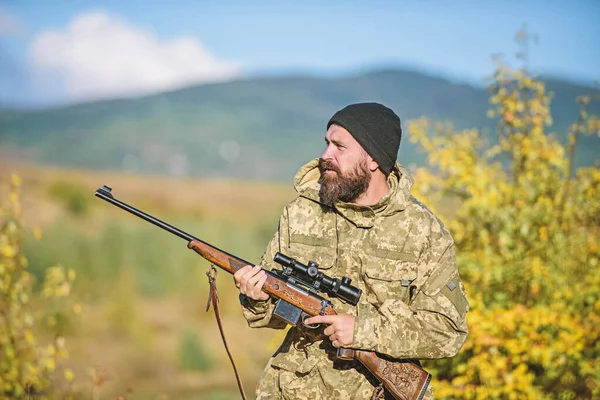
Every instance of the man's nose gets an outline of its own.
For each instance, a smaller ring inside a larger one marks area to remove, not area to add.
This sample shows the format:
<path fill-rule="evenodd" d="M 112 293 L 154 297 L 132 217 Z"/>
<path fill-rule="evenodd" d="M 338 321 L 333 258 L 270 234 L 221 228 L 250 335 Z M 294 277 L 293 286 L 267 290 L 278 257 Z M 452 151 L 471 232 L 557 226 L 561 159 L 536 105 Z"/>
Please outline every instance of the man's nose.
<path fill-rule="evenodd" d="M 332 156 L 331 145 L 328 145 L 322 155 L 321 158 L 325 160 L 331 160 L 332 158 Z"/>

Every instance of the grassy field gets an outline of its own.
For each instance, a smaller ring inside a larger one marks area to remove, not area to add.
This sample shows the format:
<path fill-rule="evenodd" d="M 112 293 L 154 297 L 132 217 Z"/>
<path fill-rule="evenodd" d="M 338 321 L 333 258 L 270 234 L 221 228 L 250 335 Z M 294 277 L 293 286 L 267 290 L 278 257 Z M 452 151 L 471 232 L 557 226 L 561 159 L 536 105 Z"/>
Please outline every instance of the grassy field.
<path fill-rule="evenodd" d="M 239 399 L 235 377 L 224 348 L 212 310 L 205 311 L 208 289 L 206 273 L 209 264 L 186 247 L 186 242 L 95 197 L 94 190 L 103 185 L 111 186 L 116 197 L 249 262 L 256 263 L 275 229 L 281 208 L 296 195 L 291 185 L 218 181 L 176 180 L 165 178 L 58 169 L 12 164 L 0 166 L 0 195 L 5 198 L 11 173 L 19 174 L 22 182 L 23 223 L 25 227 L 24 246 L 30 269 L 40 282 L 46 268 L 58 263 L 77 272 L 72 298 L 82 311 L 78 316 L 62 322 L 70 356 L 66 362 L 77 375 L 77 386 L 92 399 L 113 399 L 122 394 L 128 399 Z M 217 278 L 226 335 L 249 398 L 253 398 L 254 387 L 264 366 L 282 333 L 248 328 L 241 312 L 231 276 L 222 271 Z M 43 303 L 36 305 L 42 313 L 52 313 Z M 41 239 L 34 238 L 36 229 L 41 230 Z"/>

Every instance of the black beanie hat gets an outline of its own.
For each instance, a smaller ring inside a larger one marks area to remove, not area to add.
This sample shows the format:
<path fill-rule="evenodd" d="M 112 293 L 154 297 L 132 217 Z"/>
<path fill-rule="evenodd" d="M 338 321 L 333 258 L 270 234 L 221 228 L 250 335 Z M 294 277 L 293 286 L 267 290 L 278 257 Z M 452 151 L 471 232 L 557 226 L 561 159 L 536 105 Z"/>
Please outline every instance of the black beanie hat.
<path fill-rule="evenodd" d="M 346 129 L 360 144 L 369 155 L 378 163 L 381 170 L 386 176 L 390 173 L 394 166 L 396 161 L 401 139 L 401 122 L 399 117 L 390 109 L 378 103 L 360 103 L 349 105 L 335 113 L 328 122 L 327 129 L 333 124 L 339 125 Z"/>

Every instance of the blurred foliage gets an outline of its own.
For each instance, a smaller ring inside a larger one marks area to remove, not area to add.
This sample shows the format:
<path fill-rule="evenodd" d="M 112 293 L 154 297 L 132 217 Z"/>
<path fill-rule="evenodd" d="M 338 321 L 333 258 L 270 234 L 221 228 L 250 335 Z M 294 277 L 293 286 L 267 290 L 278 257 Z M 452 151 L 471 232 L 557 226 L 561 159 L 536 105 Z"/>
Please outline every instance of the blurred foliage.
<path fill-rule="evenodd" d="M 62 204 L 67 210 L 71 214 L 78 217 L 86 215 L 89 211 L 91 198 L 88 194 L 86 187 L 76 182 L 59 180 L 52 183 L 48 188 L 48 193 Z"/>
<path fill-rule="evenodd" d="M 206 400 L 236 400 L 240 398 L 240 394 L 239 393 L 231 392 L 222 392 L 218 391 L 210 394 L 206 397 Z"/>
<path fill-rule="evenodd" d="M 526 68 L 512 69 L 499 61 L 490 86 L 492 108 L 487 115 L 498 119 L 496 144 L 488 143 L 477 129 L 457 131 L 450 126 L 421 119 L 411 123 L 409 129 L 411 140 L 426 149 L 433 170 L 420 169 L 416 175 L 418 196 L 432 203 L 442 198 L 455 197 L 461 204 L 451 216 L 441 213 L 456 241 L 459 269 L 467 287 L 471 309 L 468 315 L 469 338 L 457 357 L 426 365 L 440 381 L 436 387 L 436 399 L 510 399 L 525 398 L 548 399 L 591 399 L 600 397 L 600 239 L 600 165 L 574 170 L 575 147 L 583 136 L 600 136 L 599 118 L 587 112 L 594 96 L 582 96 L 576 99 L 581 108 L 568 132 L 566 144 L 547 131 L 552 119 L 549 96 L 543 83 L 530 74 Z M 517 36 L 522 42 L 528 39 L 524 31 Z"/>
<path fill-rule="evenodd" d="M 69 299 L 72 284 L 75 278 L 75 272 L 58 265 L 45 269 L 43 282 L 38 293 L 33 290 L 34 277 L 28 270 L 28 262 L 23 253 L 22 237 L 23 229 L 21 225 L 22 213 L 20 202 L 20 177 L 13 175 L 11 181 L 8 202 L 0 208 L 0 398 L 7 399 L 47 393 L 50 389 L 61 398 L 69 398 L 73 395 L 72 386 L 76 374 L 69 368 L 61 368 L 59 364 L 68 357 L 64 333 L 67 329 L 71 315 L 82 311 L 76 303 L 70 311 L 65 311 L 70 304 Z M 40 331 L 45 332 L 51 337 L 46 344 L 42 343 Z M 31 303 L 37 300 L 44 303 L 44 307 L 35 306 Z M 34 233 L 37 238 L 41 238 L 41 232 L 37 228 Z"/>
<path fill-rule="evenodd" d="M 107 289 L 113 287 L 124 269 L 129 269 L 132 276 L 129 288 L 145 297 L 160 298 L 170 294 L 197 291 L 199 286 L 206 283 L 205 269 L 209 264 L 194 252 L 187 249 L 185 241 L 121 210 L 109 205 L 108 211 L 115 215 L 96 229 L 88 230 L 82 228 L 80 221 L 63 219 L 48 227 L 43 241 L 37 243 L 32 235 L 24 237 L 26 248 L 36 248 L 28 254 L 33 274 L 41 278 L 45 265 L 60 262 L 70 265 L 74 265 L 79 276 L 78 283 L 74 289 L 77 293 L 84 291 L 87 299 L 105 298 Z M 218 216 L 207 216 L 203 221 L 191 219 L 185 220 L 165 218 L 161 213 L 154 215 L 200 238 L 206 238 L 212 244 L 239 255 L 250 262 L 257 262 L 264 245 L 268 240 L 263 233 L 265 229 L 262 222 L 258 221 L 241 226 L 237 223 Z"/>
<path fill-rule="evenodd" d="M 179 345 L 179 365 L 183 370 L 204 371 L 211 370 L 214 366 L 214 361 L 206 347 L 196 332 L 186 331 L 182 333 Z"/>

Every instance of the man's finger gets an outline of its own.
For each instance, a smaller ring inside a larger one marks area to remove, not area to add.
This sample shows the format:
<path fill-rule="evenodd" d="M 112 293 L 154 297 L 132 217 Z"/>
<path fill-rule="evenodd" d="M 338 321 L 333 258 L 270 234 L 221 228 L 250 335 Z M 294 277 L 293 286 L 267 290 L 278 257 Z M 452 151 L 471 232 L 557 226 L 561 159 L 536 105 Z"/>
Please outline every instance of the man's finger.
<path fill-rule="evenodd" d="M 257 284 L 266 274 L 264 271 L 260 271 L 253 276 L 248 279 L 248 281 L 247 281 L 249 286 L 256 286 Z"/>
<path fill-rule="evenodd" d="M 240 283 L 243 287 L 248 288 L 252 286 L 253 284 L 251 281 L 252 277 L 253 279 L 254 273 L 251 271 L 253 270 L 249 270 L 244 274 L 243 274 L 240 280 Z"/>
<path fill-rule="evenodd" d="M 262 289 L 268 277 L 268 275 L 263 270 L 263 275 L 259 280 L 256 285 L 258 288 Z"/>
<path fill-rule="evenodd" d="M 306 319 L 304 322 L 307 324 L 318 324 L 320 323 L 331 324 L 335 322 L 337 316 L 323 315 L 317 315 L 319 316 L 314 316 Z"/>
<path fill-rule="evenodd" d="M 236 282 L 240 282 L 246 279 L 250 276 L 252 276 L 251 271 L 253 267 L 254 266 L 248 265 L 238 270 L 234 275 L 234 279 Z"/>
<path fill-rule="evenodd" d="M 252 266 L 250 265 L 246 265 L 235 272 L 233 276 L 234 280 L 234 281 L 239 282 L 239 281 L 242 277 Z"/>
<path fill-rule="evenodd" d="M 324 329 L 323 333 L 328 336 L 333 334 L 335 331 L 334 327 L 331 325 L 330 325 L 325 329 Z"/>
<path fill-rule="evenodd" d="M 258 295 L 262 293 L 262 288 L 267 278 L 266 273 L 263 272 L 264 275 L 260 276 L 260 278 L 255 282 L 251 283 L 251 289 L 254 295 Z"/>
<path fill-rule="evenodd" d="M 253 271 L 255 267 L 250 265 L 241 269 L 238 273 L 241 272 L 240 277 L 240 279 L 246 279 L 254 275 L 254 273 Z"/>

